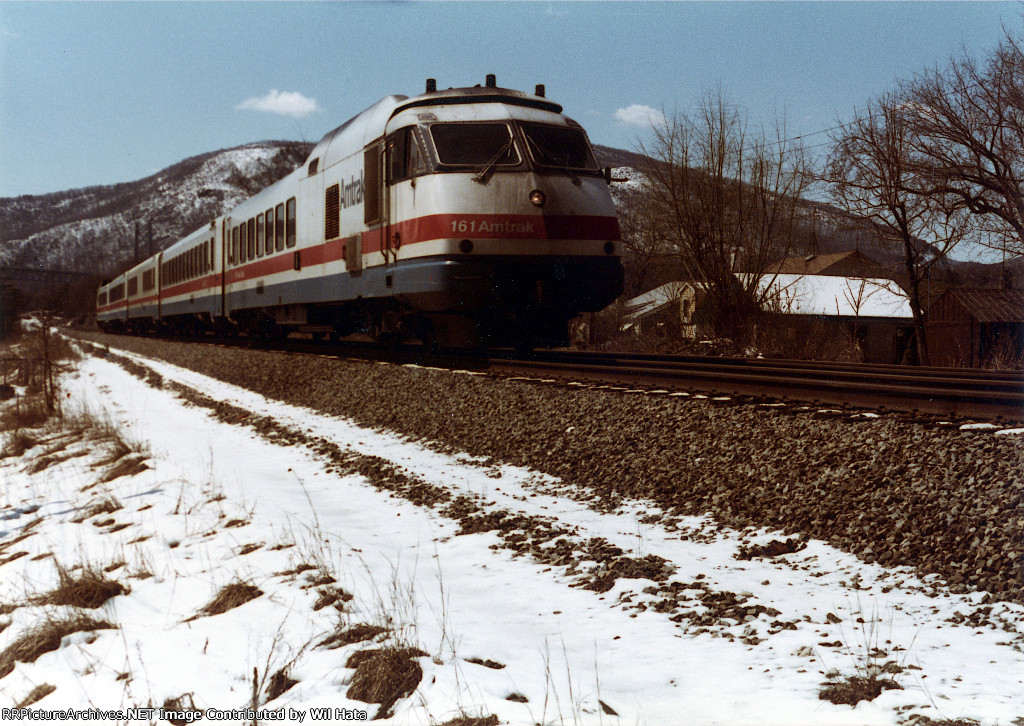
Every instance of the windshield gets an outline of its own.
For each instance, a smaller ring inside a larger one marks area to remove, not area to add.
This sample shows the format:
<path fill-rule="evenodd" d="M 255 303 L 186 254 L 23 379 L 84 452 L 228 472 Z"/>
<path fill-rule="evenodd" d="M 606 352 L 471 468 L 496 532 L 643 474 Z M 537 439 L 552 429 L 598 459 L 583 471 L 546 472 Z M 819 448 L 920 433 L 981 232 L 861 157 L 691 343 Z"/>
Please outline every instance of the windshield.
<path fill-rule="evenodd" d="M 560 126 L 523 123 L 521 127 L 525 136 L 530 153 L 536 163 L 542 166 L 573 169 L 597 170 L 597 164 L 581 130 Z"/>
<path fill-rule="evenodd" d="M 439 163 L 447 165 L 514 165 L 519 163 L 520 159 L 514 144 L 510 128 L 505 123 L 438 123 L 430 126 L 430 131 L 438 157 Z"/>

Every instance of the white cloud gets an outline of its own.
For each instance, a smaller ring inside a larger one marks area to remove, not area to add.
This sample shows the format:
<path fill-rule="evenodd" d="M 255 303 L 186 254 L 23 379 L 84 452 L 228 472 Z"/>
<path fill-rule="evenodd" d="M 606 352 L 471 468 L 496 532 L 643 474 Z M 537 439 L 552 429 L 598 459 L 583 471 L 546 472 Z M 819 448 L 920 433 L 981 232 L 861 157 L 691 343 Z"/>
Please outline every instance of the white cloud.
<path fill-rule="evenodd" d="M 299 118 L 303 118 L 320 109 L 315 99 L 309 98 L 298 92 L 283 92 L 273 89 L 266 95 L 262 97 L 255 97 L 245 100 L 236 107 L 241 110 L 251 110 L 272 113 Z"/>
<path fill-rule="evenodd" d="M 617 109 L 615 113 L 615 118 L 620 122 L 627 125 L 640 126 L 646 127 L 651 126 L 659 126 L 664 124 L 666 119 L 662 112 L 649 106 L 638 104 L 634 104 L 624 108 Z"/>

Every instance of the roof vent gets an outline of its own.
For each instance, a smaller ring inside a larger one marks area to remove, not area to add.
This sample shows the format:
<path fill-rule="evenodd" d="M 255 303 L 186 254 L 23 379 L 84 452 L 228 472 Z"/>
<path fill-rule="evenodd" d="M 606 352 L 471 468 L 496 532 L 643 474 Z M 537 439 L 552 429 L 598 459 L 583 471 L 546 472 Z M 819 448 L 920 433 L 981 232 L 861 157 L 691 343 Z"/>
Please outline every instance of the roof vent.
<path fill-rule="evenodd" d="M 486 87 L 491 88 L 496 88 L 496 74 L 487 74 L 485 83 Z"/>
<path fill-rule="evenodd" d="M 436 79 L 432 78 L 428 78 L 426 81 L 426 93 L 436 92 L 437 88 Z"/>
<path fill-rule="evenodd" d="M 539 97 L 545 97 L 545 84 L 537 84 L 535 88 L 535 95 Z"/>

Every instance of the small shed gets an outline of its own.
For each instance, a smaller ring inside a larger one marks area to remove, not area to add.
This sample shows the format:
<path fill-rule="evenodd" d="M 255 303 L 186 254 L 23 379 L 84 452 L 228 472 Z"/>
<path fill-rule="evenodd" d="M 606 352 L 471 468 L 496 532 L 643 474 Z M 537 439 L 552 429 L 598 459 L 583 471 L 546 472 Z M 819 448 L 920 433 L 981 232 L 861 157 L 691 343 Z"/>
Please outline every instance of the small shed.
<path fill-rule="evenodd" d="M 696 327 L 693 321 L 693 315 L 697 306 L 703 298 L 703 289 L 700 284 L 684 281 L 674 281 L 662 285 L 627 301 L 625 305 L 625 317 L 621 331 L 631 331 L 637 334 L 648 334 L 654 332 L 661 332 L 667 337 L 696 337 Z"/>
<path fill-rule="evenodd" d="M 1024 358 L 1024 291 L 1013 289 L 961 289 L 949 289 L 933 303 L 926 315 L 926 334 L 930 360 L 933 365 L 960 367 L 980 367 L 984 365 L 998 364 L 1019 366 Z"/>

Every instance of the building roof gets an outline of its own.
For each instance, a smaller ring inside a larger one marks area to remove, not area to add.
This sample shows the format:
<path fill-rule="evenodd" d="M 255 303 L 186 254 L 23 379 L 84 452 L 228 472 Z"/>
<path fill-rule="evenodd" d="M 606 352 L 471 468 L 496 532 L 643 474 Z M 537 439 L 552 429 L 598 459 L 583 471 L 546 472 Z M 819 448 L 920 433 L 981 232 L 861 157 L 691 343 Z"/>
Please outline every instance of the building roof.
<path fill-rule="evenodd" d="M 947 290 L 946 295 L 951 296 L 961 305 L 977 320 L 984 323 L 1007 322 L 1024 322 L 1024 291 L 1012 289 L 993 289 L 961 288 Z"/>
<path fill-rule="evenodd" d="M 793 257 L 787 258 L 778 263 L 777 272 L 781 274 L 828 275 L 859 275 L 868 274 L 877 276 L 884 271 L 881 265 L 858 250 L 849 251 L 820 255 L 809 255 L 805 257 Z"/>
<path fill-rule="evenodd" d="M 766 275 L 758 284 L 759 292 L 772 309 L 776 307 L 778 312 L 793 314 L 849 317 L 878 317 L 908 319 L 913 317 L 909 301 L 901 289 L 890 280 L 881 278 L 853 278 L 824 275 L 781 274 L 776 276 Z"/>
<path fill-rule="evenodd" d="M 679 300 L 686 294 L 695 290 L 694 284 L 683 281 L 672 281 L 664 284 L 629 300 L 625 304 L 627 314 L 634 318 L 642 318 L 655 312 L 671 302 Z"/>

